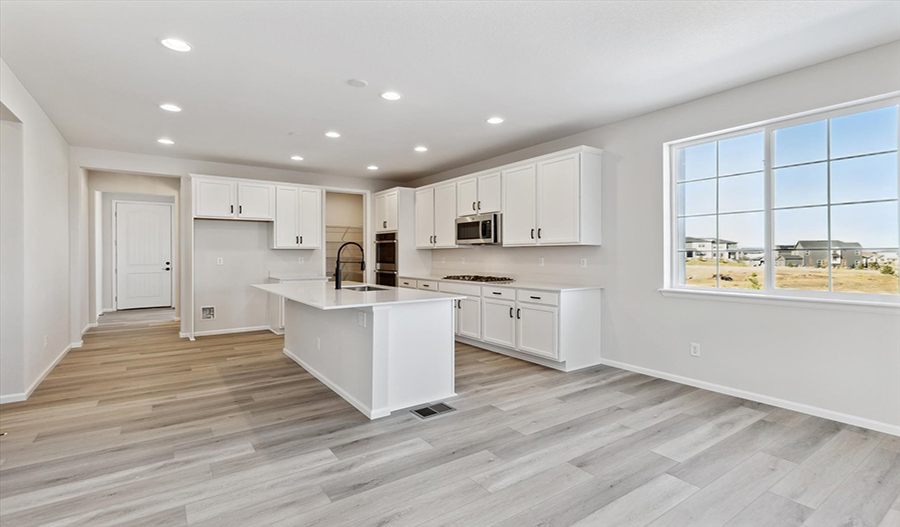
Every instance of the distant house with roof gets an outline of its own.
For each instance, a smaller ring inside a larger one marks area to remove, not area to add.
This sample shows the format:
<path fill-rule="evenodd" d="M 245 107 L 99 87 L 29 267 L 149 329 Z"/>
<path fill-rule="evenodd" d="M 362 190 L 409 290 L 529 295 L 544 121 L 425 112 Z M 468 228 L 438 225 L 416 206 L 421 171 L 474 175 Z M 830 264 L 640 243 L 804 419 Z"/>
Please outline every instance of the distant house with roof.
<path fill-rule="evenodd" d="M 715 259 L 718 252 L 722 258 L 733 259 L 737 259 L 737 242 L 728 240 L 712 238 L 707 238 L 685 237 L 685 249 L 687 258 L 704 258 Z"/>
<path fill-rule="evenodd" d="M 827 267 L 827 265 L 849 267 L 855 267 L 864 261 L 862 246 L 857 242 L 845 242 L 838 240 L 831 240 L 829 253 L 829 240 L 800 240 L 793 246 L 779 246 L 776 250 L 776 266 L 819 267 Z"/>

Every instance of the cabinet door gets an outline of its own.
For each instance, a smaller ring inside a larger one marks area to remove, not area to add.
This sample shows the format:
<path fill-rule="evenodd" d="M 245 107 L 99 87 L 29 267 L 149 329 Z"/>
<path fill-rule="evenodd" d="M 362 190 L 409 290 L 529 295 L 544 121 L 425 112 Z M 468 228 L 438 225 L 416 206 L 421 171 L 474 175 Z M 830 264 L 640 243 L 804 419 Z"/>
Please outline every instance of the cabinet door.
<path fill-rule="evenodd" d="M 387 231 L 398 231 L 398 194 L 396 191 L 386 195 L 386 219 Z"/>
<path fill-rule="evenodd" d="M 477 214 L 478 188 L 478 179 L 470 179 L 457 183 L 457 217 L 469 216 Z"/>
<path fill-rule="evenodd" d="M 502 196 L 501 175 L 500 171 L 495 173 L 478 177 L 478 201 L 477 205 L 479 213 L 485 213 L 500 212 L 502 205 Z"/>
<path fill-rule="evenodd" d="M 429 249 L 433 247 L 434 225 L 434 188 L 427 189 L 416 191 L 415 209 L 415 233 L 416 247 Z"/>
<path fill-rule="evenodd" d="M 384 194 L 375 196 L 375 232 L 383 232 L 387 230 L 387 203 L 388 199 L 386 194 Z"/>
<path fill-rule="evenodd" d="M 194 187 L 195 199 L 195 208 L 194 215 L 199 217 L 222 218 L 235 218 L 235 202 L 236 186 L 234 182 L 222 180 L 207 179 L 196 179 Z"/>
<path fill-rule="evenodd" d="M 439 248 L 456 247 L 456 183 L 434 188 L 434 247 Z"/>
<path fill-rule="evenodd" d="M 534 304 L 520 303 L 517 306 L 517 349 L 524 352 L 556 359 L 558 355 L 558 308 Z"/>
<path fill-rule="evenodd" d="M 298 221 L 300 201 L 300 188 L 291 186 L 279 186 L 276 187 L 276 205 L 274 227 L 274 248 L 297 248 L 299 244 L 299 226 Z"/>
<path fill-rule="evenodd" d="M 299 211 L 299 247 L 307 249 L 319 248 L 321 245 L 321 191 L 318 189 L 306 188 L 300 188 L 299 193 L 300 206 Z"/>
<path fill-rule="evenodd" d="M 469 298 L 458 300 L 456 333 L 462 336 L 481 340 L 481 305 L 480 298 Z"/>
<path fill-rule="evenodd" d="M 513 348 L 515 347 L 515 336 L 516 320 L 514 316 L 515 310 L 515 306 L 514 302 L 484 298 L 482 301 L 483 322 L 482 327 L 482 341 Z"/>
<path fill-rule="evenodd" d="M 238 217 L 243 219 L 266 220 L 270 220 L 274 219 L 274 212 L 275 202 L 274 198 L 275 186 L 270 184 L 260 183 L 254 183 L 238 182 Z"/>
<path fill-rule="evenodd" d="M 538 244 L 567 244 L 579 242 L 580 211 L 579 155 L 575 154 L 559 158 L 543 161 L 538 164 L 538 204 L 537 225 L 539 229 L 538 236 Z"/>
<path fill-rule="evenodd" d="M 522 167 L 505 171 L 502 176 L 504 213 L 502 229 L 503 233 L 502 245 L 536 245 L 536 165 L 529 165 Z"/>

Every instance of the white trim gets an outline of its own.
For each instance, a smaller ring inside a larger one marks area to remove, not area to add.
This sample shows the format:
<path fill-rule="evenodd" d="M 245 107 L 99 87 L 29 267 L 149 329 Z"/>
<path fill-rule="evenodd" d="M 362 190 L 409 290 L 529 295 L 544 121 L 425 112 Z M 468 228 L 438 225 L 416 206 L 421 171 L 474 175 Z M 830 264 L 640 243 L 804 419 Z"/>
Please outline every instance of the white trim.
<path fill-rule="evenodd" d="M 350 404 L 365 415 L 370 419 L 374 419 L 389 416 L 391 412 L 388 408 L 382 408 L 374 410 L 345 391 L 327 377 L 310 366 L 297 356 L 285 347 L 282 352 L 288 357 Z"/>
<path fill-rule="evenodd" d="M 794 296 L 782 296 L 757 293 L 712 290 L 710 289 L 662 288 L 658 290 L 664 297 L 681 298 L 696 300 L 710 300 L 785 306 L 796 307 L 876 313 L 890 315 L 900 315 L 900 302 L 875 302 L 838 299 L 829 299 Z"/>
<path fill-rule="evenodd" d="M 118 310 L 117 290 L 118 284 L 118 267 L 117 236 L 118 232 L 117 223 L 118 219 L 117 210 L 117 205 L 121 203 L 128 204 L 141 204 L 164 205 L 168 206 L 170 213 L 169 217 L 170 229 L 170 258 L 172 263 L 169 269 L 175 269 L 178 262 L 176 259 L 176 245 L 175 241 L 176 237 L 175 226 L 175 206 L 174 199 L 172 203 L 160 201 L 146 201 L 134 199 L 111 199 L 111 206 L 113 214 L 111 229 L 113 269 L 112 267 L 112 291 L 114 311 Z M 170 283 L 170 290 L 171 306 L 147 306 L 150 307 L 174 307 L 176 294 L 175 273 L 169 273 Z M 180 201 L 180 190 L 178 197 Z"/>
<path fill-rule="evenodd" d="M 113 308 L 103 308 L 101 312 L 101 313 L 105 313 L 114 312 L 117 310 Z"/>
<path fill-rule="evenodd" d="M 195 339 L 191 334 L 190 332 L 179 332 L 179 338 L 183 338 L 181 339 L 187 338 L 191 341 L 194 341 Z"/>
<path fill-rule="evenodd" d="M 465 337 L 459 335 L 455 335 L 455 341 L 475 347 L 521 360 L 538 364 L 553 369 L 566 372 L 575 371 L 566 368 L 566 361 L 559 362 L 538 356 L 486 342 Z"/>
<path fill-rule="evenodd" d="M 181 317 L 175 317 L 174 316 L 173 321 L 180 321 L 181 319 Z"/>
<path fill-rule="evenodd" d="M 216 330 L 194 331 L 192 336 L 206 336 L 226 334 L 240 333 L 258 331 L 268 330 L 270 329 L 268 325 L 259 326 L 238 328 L 233 328 Z"/>
<path fill-rule="evenodd" d="M 80 348 L 83 344 L 83 340 L 69 344 L 55 360 L 46 368 L 38 376 L 24 392 L 16 393 L 0 396 L 0 404 L 19 402 L 27 400 L 46 377 L 52 370 L 66 355 L 72 348 Z"/>
<path fill-rule="evenodd" d="M 93 322 L 88 324 L 87 324 L 83 330 L 81 332 L 82 336 L 83 335 L 90 329 L 95 327 L 99 327 L 97 322 Z"/>
<path fill-rule="evenodd" d="M 810 415 L 866 428 L 893 435 L 900 436 L 900 426 L 873 420 L 809 405 L 708 382 L 616 361 L 607 359 L 601 359 L 601 363 L 610 366 L 707 390 L 766 404 Z"/>

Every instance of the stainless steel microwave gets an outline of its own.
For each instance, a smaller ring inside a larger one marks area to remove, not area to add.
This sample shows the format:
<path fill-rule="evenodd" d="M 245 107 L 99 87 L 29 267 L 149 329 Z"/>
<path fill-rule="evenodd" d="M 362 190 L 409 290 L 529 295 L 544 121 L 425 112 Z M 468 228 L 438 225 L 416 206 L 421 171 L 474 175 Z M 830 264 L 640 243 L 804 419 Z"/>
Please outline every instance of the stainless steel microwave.
<path fill-rule="evenodd" d="M 478 215 L 457 218 L 456 223 L 456 241 L 458 245 L 466 245 L 497 244 L 501 243 L 501 219 L 502 215 L 498 213 Z"/>

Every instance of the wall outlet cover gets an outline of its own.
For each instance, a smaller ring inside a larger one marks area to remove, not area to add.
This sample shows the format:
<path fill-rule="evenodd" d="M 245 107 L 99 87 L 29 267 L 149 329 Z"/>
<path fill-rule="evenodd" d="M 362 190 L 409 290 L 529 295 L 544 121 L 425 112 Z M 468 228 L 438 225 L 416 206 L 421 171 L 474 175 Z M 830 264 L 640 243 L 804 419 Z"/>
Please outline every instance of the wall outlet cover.
<path fill-rule="evenodd" d="M 221 266 L 224 264 L 224 260 L 222 257 L 218 257 L 216 261 L 217 265 Z"/>
<path fill-rule="evenodd" d="M 539 258 L 538 259 L 538 265 L 540 266 L 544 266 L 544 259 L 545 258 L 541 257 Z"/>
<path fill-rule="evenodd" d="M 694 357 L 700 357 L 700 347 L 699 343 L 691 343 L 690 346 L 690 355 Z"/>
<path fill-rule="evenodd" d="M 587 258 L 581 258 L 580 261 L 580 267 L 582 268 L 586 268 L 587 266 Z"/>
<path fill-rule="evenodd" d="M 300 264 L 304 264 L 305 260 L 305 258 L 301 256 L 301 257 L 298 258 L 298 263 Z"/>

